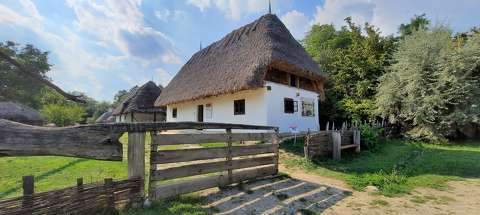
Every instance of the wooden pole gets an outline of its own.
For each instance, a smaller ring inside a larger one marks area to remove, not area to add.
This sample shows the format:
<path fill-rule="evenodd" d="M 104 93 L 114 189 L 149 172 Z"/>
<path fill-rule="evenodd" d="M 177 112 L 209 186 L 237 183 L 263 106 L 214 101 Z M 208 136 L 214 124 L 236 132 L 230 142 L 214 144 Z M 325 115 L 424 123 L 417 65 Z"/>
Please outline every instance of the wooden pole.
<path fill-rule="evenodd" d="M 128 178 L 137 178 L 137 177 L 141 178 L 142 185 L 141 188 L 141 195 L 144 196 L 144 189 L 145 167 L 145 132 L 129 132 L 128 135 Z"/>
<path fill-rule="evenodd" d="M 33 204 L 34 184 L 34 176 L 23 176 L 22 179 L 23 185 L 22 183 L 23 191 L 23 197 L 22 206 L 23 212 L 32 212 L 31 209 Z"/>
<path fill-rule="evenodd" d="M 307 160 L 308 159 L 310 158 L 309 154 L 309 150 L 310 136 L 310 131 L 308 130 L 306 135 L 305 137 L 304 152 L 304 156 Z"/>
<path fill-rule="evenodd" d="M 274 132 L 272 135 L 271 144 L 277 144 L 277 146 L 274 151 L 275 161 L 275 168 L 276 174 L 278 173 L 279 155 L 279 149 L 278 145 L 280 141 L 279 140 L 279 129 L 275 127 Z"/>
<path fill-rule="evenodd" d="M 355 150 L 358 154 L 360 151 L 360 139 L 361 141 L 360 131 L 358 130 L 354 130 L 353 135 L 353 141 L 356 146 Z"/>
<path fill-rule="evenodd" d="M 333 159 L 336 160 L 340 160 L 341 158 L 341 133 L 335 131 L 331 133 L 332 137 L 333 149 Z"/>
<path fill-rule="evenodd" d="M 227 137 L 227 141 L 226 139 L 227 145 L 227 155 L 226 159 L 229 167 L 227 171 L 228 173 L 228 184 L 231 184 L 232 182 L 232 168 L 231 170 L 232 164 L 232 133 L 231 129 L 226 129 Z"/>
<path fill-rule="evenodd" d="M 105 190 L 105 194 L 107 197 L 107 208 L 111 209 L 115 209 L 115 202 L 113 188 L 113 179 L 111 178 L 105 178 L 104 181 Z"/>

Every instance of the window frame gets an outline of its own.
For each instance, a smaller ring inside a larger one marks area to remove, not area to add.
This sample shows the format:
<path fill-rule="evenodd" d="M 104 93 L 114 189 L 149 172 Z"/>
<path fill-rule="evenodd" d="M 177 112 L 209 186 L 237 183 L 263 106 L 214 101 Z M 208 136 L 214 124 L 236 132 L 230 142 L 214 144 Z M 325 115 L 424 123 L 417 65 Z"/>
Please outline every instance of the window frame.
<path fill-rule="evenodd" d="M 172 108 L 172 118 L 177 118 L 178 114 L 178 112 L 177 108 Z"/>
<path fill-rule="evenodd" d="M 234 115 L 245 115 L 246 111 L 245 109 L 246 103 L 245 99 L 237 99 L 239 100 L 234 100 L 233 105 L 233 109 Z"/>
<path fill-rule="evenodd" d="M 292 114 L 295 113 L 295 100 L 291 98 L 285 97 L 284 100 L 284 113 L 288 114 Z M 287 102 L 291 102 L 291 110 L 290 107 L 287 111 Z"/>

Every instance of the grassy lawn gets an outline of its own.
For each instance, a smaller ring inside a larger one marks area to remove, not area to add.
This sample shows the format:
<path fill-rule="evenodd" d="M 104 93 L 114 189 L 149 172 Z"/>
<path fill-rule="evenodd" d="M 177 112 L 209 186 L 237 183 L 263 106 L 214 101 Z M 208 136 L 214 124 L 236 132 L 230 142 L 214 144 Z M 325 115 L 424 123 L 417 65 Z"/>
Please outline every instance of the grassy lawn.
<path fill-rule="evenodd" d="M 367 186 L 372 185 L 377 187 L 382 195 L 393 196 L 408 193 L 413 189 L 417 187 L 429 187 L 439 189 L 443 189 L 447 188 L 445 182 L 452 180 L 461 180 L 467 178 L 476 178 L 480 177 L 480 143 L 469 143 L 445 145 L 432 144 L 395 140 L 390 140 L 379 145 L 378 149 L 374 152 L 364 151 L 359 154 L 347 153 L 341 161 L 334 161 L 330 159 L 316 159 L 312 161 L 303 158 L 303 143 L 301 142 L 295 145 L 291 142 L 284 142 L 281 146 L 285 151 L 290 152 L 288 156 L 284 156 L 283 161 L 287 167 L 300 167 L 310 172 L 324 176 L 345 180 L 353 188 L 357 190 L 362 190 Z"/>

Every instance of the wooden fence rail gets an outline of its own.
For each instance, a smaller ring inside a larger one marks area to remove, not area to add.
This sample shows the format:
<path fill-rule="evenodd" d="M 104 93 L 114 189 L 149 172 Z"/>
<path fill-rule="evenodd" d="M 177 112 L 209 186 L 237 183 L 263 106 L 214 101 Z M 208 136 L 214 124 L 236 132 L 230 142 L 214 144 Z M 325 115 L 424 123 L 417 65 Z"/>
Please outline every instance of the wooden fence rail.
<path fill-rule="evenodd" d="M 329 156 L 331 155 L 333 159 L 337 160 L 341 160 L 341 151 L 347 149 L 351 148 L 355 148 L 355 152 L 360 152 L 360 131 L 356 130 L 344 130 L 342 131 L 319 131 L 312 133 L 306 134 L 306 139 L 304 147 L 304 154 L 306 158 L 311 158 L 317 156 Z"/>
<path fill-rule="evenodd" d="M 77 186 L 40 193 L 34 193 L 34 176 L 25 176 L 23 179 L 23 196 L 14 198 L 6 199 L 0 201 L 0 214 L 5 215 L 42 214 L 88 214 L 100 209 L 113 209 L 120 206 L 126 206 L 141 203 L 143 188 L 141 179 L 137 178 L 118 181 L 114 181 L 111 179 L 105 179 L 103 184 L 99 183 L 91 184 L 83 184 L 83 179 L 77 179 Z"/>
<path fill-rule="evenodd" d="M 278 173 L 278 131 L 275 129 L 268 133 L 232 133 L 231 128 L 226 128 L 225 133 L 189 134 L 152 134 L 152 140 L 150 186 L 149 194 L 152 199 L 164 198 L 187 193 L 198 191 L 219 186 L 223 186 L 274 174 Z M 168 145 L 217 143 L 220 142 L 225 143 L 225 147 L 193 148 L 169 150 L 158 150 L 159 146 Z M 169 184 L 163 183 L 157 184 L 157 182 L 199 175 L 204 175 L 190 179 L 175 180 Z M 241 141 L 260 141 L 260 143 L 252 144 L 233 145 L 233 142 L 238 142 Z M 177 163 L 179 162 L 186 162 L 179 166 L 170 167 L 170 163 Z M 158 166 L 167 168 L 157 169 Z"/>

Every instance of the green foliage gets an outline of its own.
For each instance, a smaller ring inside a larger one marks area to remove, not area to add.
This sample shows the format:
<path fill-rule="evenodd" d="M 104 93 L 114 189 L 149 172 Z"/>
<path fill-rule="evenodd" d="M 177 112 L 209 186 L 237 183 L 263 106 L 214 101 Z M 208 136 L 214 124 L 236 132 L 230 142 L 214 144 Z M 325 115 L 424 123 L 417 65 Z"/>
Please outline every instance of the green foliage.
<path fill-rule="evenodd" d="M 35 98 L 39 94 L 40 90 L 43 86 L 35 80 L 33 80 L 28 76 L 23 75 L 17 68 L 2 58 L 0 61 L 0 101 L 13 101 L 21 103 L 34 108 L 39 108 L 39 104 L 35 103 Z M 0 51 L 6 54 L 26 67 L 28 71 L 39 75 L 45 77 L 46 73 L 49 71 L 51 66 L 48 62 L 48 52 L 43 52 L 31 45 L 25 45 L 23 46 L 8 40 L 7 42 L 0 42 Z"/>
<path fill-rule="evenodd" d="M 204 198 L 196 195 L 183 195 L 178 197 L 161 200 L 153 202 L 151 206 L 143 208 L 132 209 L 124 211 L 119 214 L 130 215 L 134 215 L 139 214 L 146 215 L 150 214 L 155 215 L 203 215 L 211 214 L 207 210 L 202 208 L 202 204 L 204 203 Z"/>
<path fill-rule="evenodd" d="M 394 56 L 395 63 L 388 69 L 392 71 L 381 77 L 376 100 L 376 113 L 383 117 L 388 118 L 391 123 L 400 123 L 409 129 L 408 134 L 414 138 L 434 140 L 438 141 L 455 135 L 457 131 L 462 130 L 470 126 L 480 123 L 480 34 L 471 35 L 464 43 L 453 43 L 451 29 L 441 26 L 426 30 L 419 30 L 408 36 L 400 42 L 398 50 Z"/>
<path fill-rule="evenodd" d="M 373 117 L 372 112 L 374 108 L 373 98 L 377 84 L 377 78 L 385 73 L 384 67 L 389 64 L 389 60 L 394 49 L 394 39 L 390 37 L 382 37 L 379 31 L 374 26 L 367 24 L 363 27 L 355 25 L 349 16 L 345 19 L 347 25 L 338 30 L 331 25 L 314 25 L 303 42 L 307 51 L 319 64 L 322 69 L 329 74 L 330 79 L 326 87 L 326 101 L 322 104 L 322 108 L 320 119 L 339 121 L 352 118 L 357 120 L 361 120 Z"/>
<path fill-rule="evenodd" d="M 415 32 L 421 30 L 427 30 L 430 23 L 430 20 L 427 18 L 425 13 L 421 15 L 415 15 L 412 19 L 411 17 L 410 23 L 406 24 L 401 24 L 399 27 L 399 31 L 401 39 L 402 38 Z"/>
<path fill-rule="evenodd" d="M 380 134 L 383 132 L 383 128 L 378 127 L 369 125 L 370 124 L 363 124 L 359 126 L 359 128 L 361 135 L 361 147 L 363 150 L 367 150 L 374 151 L 377 149 L 379 141 Z"/>
<path fill-rule="evenodd" d="M 85 109 L 84 107 L 73 102 L 67 100 L 62 96 L 56 92 L 49 88 L 43 88 L 40 94 L 35 98 L 41 107 L 40 113 L 50 122 L 53 123 L 57 126 L 66 126 L 75 124 L 84 121 Z"/>
<path fill-rule="evenodd" d="M 125 99 L 129 92 L 126 90 L 119 90 L 114 96 L 114 100 L 112 105 L 113 107 L 114 108 L 118 106 L 124 99 L 125 101 Z"/>

